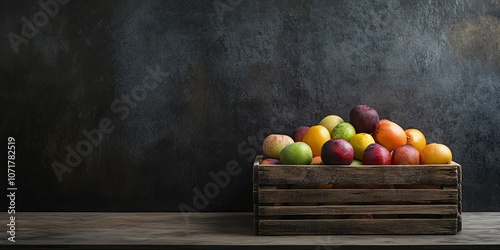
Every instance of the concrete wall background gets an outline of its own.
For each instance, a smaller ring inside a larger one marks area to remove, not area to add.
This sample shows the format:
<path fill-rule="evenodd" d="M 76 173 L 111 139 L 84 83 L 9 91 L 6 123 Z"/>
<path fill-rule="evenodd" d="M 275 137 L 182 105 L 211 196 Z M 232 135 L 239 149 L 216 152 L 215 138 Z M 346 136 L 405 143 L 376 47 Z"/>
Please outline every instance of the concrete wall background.
<path fill-rule="evenodd" d="M 404 127 L 416 127 L 425 133 L 429 142 L 439 142 L 449 145 L 456 161 L 463 166 L 463 206 L 465 211 L 500 211 L 499 125 L 500 91 L 500 1 L 225 1 L 59 1 L 58 10 L 52 5 L 52 15 L 36 14 L 43 9 L 36 1 L 1 1 L 0 6 L 0 41 L 1 127 L 2 139 L 14 135 L 17 145 L 17 211 L 176 211 L 181 203 L 194 208 L 194 189 L 202 190 L 211 180 L 210 173 L 225 170 L 227 165 L 242 168 L 219 193 L 198 208 L 209 211 L 252 211 L 251 180 L 253 155 L 258 151 L 264 135 L 270 132 L 290 134 L 298 126 L 315 124 L 328 114 L 337 114 L 346 119 L 351 108 L 358 104 L 367 104 L 378 110 L 381 117 L 393 120 Z M 115 128 L 78 161 L 70 157 L 75 166 L 59 180 L 52 167 L 55 161 L 67 166 L 68 147 L 73 151 L 86 137 L 81 130 L 91 131 L 98 127 Z M 21 36 L 24 23 L 22 17 L 41 26 L 28 40 L 13 47 L 10 32 Z M 147 67 L 155 71 L 158 82 L 153 81 Z M 152 90 L 140 87 L 145 78 Z"/>

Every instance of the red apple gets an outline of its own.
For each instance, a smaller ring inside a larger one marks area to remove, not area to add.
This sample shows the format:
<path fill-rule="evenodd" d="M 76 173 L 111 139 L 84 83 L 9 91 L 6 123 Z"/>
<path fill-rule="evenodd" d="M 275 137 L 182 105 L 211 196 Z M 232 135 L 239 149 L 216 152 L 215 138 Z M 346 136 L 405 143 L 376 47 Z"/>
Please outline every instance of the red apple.
<path fill-rule="evenodd" d="M 373 144 L 368 145 L 364 151 L 362 160 L 364 165 L 390 165 L 391 163 L 391 154 L 386 148 L 381 145 L 377 143 L 371 143 Z"/>
<path fill-rule="evenodd" d="M 337 139 L 332 139 L 324 143 L 322 147 L 321 154 L 321 158 L 324 164 L 329 165 L 349 165 L 353 161 L 354 157 L 354 150 L 352 146 L 349 142 L 344 139 L 340 138 L 335 138 Z"/>
<path fill-rule="evenodd" d="M 416 165 L 420 163 L 420 154 L 418 150 L 412 146 L 410 145 L 404 145 L 398 147 L 394 149 L 392 153 L 391 164 L 396 165 Z"/>
<path fill-rule="evenodd" d="M 293 139 L 289 136 L 288 135 L 276 134 L 271 134 L 264 139 L 262 148 L 263 152 L 266 157 L 271 158 L 279 159 L 281 150 L 288 145 L 294 143 Z"/>
<path fill-rule="evenodd" d="M 307 126 L 300 126 L 294 131 L 292 135 L 292 139 L 296 142 L 301 142 L 304 135 L 309 129 L 309 127 Z"/>
<path fill-rule="evenodd" d="M 372 133 L 375 129 L 379 122 L 379 116 L 378 112 L 374 109 L 366 105 L 356 105 L 350 112 L 349 118 L 349 122 L 353 125 L 357 133 Z"/>

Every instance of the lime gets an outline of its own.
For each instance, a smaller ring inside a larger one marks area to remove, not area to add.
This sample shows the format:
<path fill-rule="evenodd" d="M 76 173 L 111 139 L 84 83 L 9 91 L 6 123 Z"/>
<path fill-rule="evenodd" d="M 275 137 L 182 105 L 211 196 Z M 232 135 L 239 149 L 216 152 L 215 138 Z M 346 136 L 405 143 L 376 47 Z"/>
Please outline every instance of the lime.
<path fill-rule="evenodd" d="M 344 122 L 340 123 L 332 129 L 331 136 L 332 139 L 336 138 L 340 138 L 344 139 L 348 141 L 354 136 L 356 135 L 356 131 L 353 125 L 347 122 Z"/>

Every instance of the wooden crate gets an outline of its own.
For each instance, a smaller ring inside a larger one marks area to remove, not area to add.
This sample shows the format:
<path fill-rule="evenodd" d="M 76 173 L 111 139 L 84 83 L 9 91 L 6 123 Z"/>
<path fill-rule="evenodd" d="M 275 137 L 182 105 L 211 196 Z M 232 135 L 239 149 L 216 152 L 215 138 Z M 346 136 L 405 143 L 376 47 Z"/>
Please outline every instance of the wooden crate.
<path fill-rule="evenodd" d="M 461 167 L 458 163 L 444 164 L 401 166 L 391 165 L 387 166 L 282 165 L 261 165 L 262 156 L 257 156 L 253 167 L 254 179 L 254 211 L 255 231 L 257 235 L 294 235 L 317 234 L 455 234 L 461 231 Z M 321 189 L 310 187 L 319 184 L 333 184 L 333 189 L 326 185 Z"/>

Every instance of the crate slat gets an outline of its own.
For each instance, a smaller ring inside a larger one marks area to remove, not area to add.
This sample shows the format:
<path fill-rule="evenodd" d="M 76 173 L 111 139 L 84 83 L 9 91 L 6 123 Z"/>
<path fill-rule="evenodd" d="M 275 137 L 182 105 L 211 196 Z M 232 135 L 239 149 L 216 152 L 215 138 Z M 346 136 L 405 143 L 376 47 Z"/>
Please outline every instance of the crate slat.
<path fill-rule="evenodd" d="M 269 216 L 307 215 L 342 215 L 365 214 L 421 214 L 444 215 L 457 215 L 457 205 L 437 205 L 433 204 L 431 205 L 332 205 L 310 206 L 261 206 L 257 207 L 257 215 L 261 218 Z"/>
<path fill-rule="evenodd" d="M 342 166 L 320 165 L 313 166 L 309 165 L 279 165 L 275 166 L 269 165 L 260 165 L 257 171 L 254 182 L 261 185 L 304 184 L 431 184 L 456 185 L 458 181 L 458 166 L 455 164 L 442 164 L 436 165 L 397 166 L 395 165 L 385 166 Z"/>
<path fill-rule="evenodd" d="M 261 220 L 256 223 L 258 227 L 259 235 L 290 235 L 323 234 L 457 234 L 458 223 L 456 219 L 332 219 L 330 220 Z"/>
<path fill-rule="evenodd" d="M 330 202 L 400 202 L 425 203 L 431 202 L 442 203 L 458 203 L 458 190 L 428 189 L 276 189 L 274 190 L 261 190 L 257 191 L 257 201 L 259 204 L 264 203 L 311 202 L 317 202 L 321 203 Z"/>

